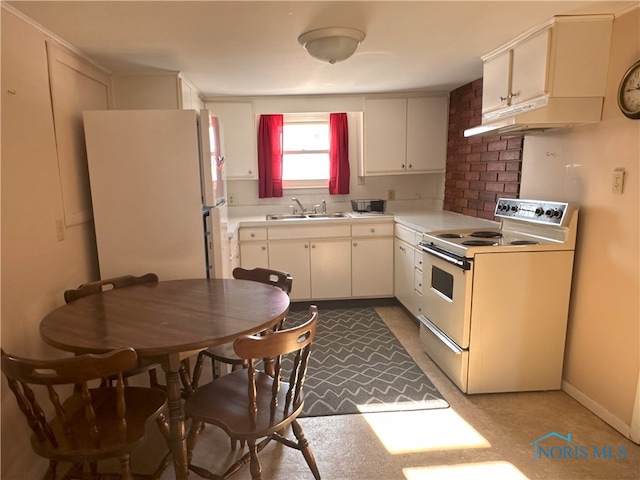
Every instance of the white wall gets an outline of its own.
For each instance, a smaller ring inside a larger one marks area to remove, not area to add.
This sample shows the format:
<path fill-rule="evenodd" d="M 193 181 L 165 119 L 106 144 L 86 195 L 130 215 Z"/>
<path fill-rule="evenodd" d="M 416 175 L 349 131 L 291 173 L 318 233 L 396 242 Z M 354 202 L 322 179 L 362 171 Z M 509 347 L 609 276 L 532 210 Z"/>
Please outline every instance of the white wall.
<path fill-rule="evenodd" d="M 611 54 L 602 123 L 525 137 L 521 189 L 521 198 L 542 198 L 575 201 L 580 205 L 579 234 L 576 253 L 564 375 L 564 389 L 623 433 L 628 436 L 634 409 L 640 401 L 636 394 L 640 369 L 639 252 L 640 120 L 630 120 L 623 116 L 617 105 L 617 90 L 621 78 L 628 68 L 640 58 L 640 10 L 637 8 L 615 19 Z M 624 168 L 626 173 L 623 195 L 612 194 L 612 175 L 615 168 Z"/>
<path fill-rule="evenodd" d="M 64 229 L 64 240 L 57 241 L 56 222 L 64 217 L 58 169 L 48 77 L 45 41 L 47 36 L 2 8 L 1 13 L 2 108 L 1 221 L 2 260 L 1 265 L 1 342 L 4 350 L 18 355 L 44 358 L 64 355 L 59 351 L 45 345 L 39 335 L 39 321 L 50 311 L 63 303 L 63 291 L 88 280 L 97 278 L 97 265 L 92 224 L 86 223 Z M 29 437 L 26 423 L 3 377 L 1 407 L 2 465 L 0 478 L 10 480 L 41 478 L 48 463 L 34 455 L 29 447 Z"/>

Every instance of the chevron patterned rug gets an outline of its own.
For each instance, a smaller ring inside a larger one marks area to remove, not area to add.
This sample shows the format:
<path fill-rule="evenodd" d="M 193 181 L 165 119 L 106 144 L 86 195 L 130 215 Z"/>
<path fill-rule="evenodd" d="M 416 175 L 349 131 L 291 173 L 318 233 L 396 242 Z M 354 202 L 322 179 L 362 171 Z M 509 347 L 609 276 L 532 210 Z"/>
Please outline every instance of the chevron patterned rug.
<path fill-rule="evenodd" d="M 350 308 L 346 309 L 319 310 L 319 321 L 305 381 L 305 405 L 301 417 L 309 417 L 376 412 L 446 408 L 448 403 L 410 356 L 373 308 Z M 308 315 L 308 311 L 291 311 L 286 321 L 289 326 L 302 323 Z"/>

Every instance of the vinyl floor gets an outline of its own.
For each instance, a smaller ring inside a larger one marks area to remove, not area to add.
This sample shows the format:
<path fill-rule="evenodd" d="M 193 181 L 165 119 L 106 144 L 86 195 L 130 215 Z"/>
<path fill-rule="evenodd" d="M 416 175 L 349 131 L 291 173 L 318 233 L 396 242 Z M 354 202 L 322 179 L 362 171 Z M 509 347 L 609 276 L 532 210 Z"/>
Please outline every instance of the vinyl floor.
<path fill-rule="evenodd" d="M 464 395 L 448 379 L 420 348 L 417 326 L 399 306 L 378 306 L 376 310 L 450 404 L 450 408 L 412 412 L 381 413 L 305 418 L 299 420 L 312 447 L 322 478 L 326 480 L 483 480 L 515 480 L 538 479 L 568 480 L 640 479 L 640 447 L 627 439 L 562 391 L 500 394 Z M 300 452 L 272 443 L 260 455 L 264 479 L 291 480 L 313 479 Z M 209 426 L 202 434 L 194 454 L 194 462 L 219 472 L 235 458 L 224 432 Z M 553 437 L 544 441 L 544 451 L 536 460 L 533 442 L 552 432 L 565 436 L 571 434 L 572 443 Z M 250 479 L 249 467 L 245 467 L 232 478 Z M 175 478 L 170 464 L 161 479 L 168 480 Z M 190 478 L 200 478 L 191 473 Z"/>

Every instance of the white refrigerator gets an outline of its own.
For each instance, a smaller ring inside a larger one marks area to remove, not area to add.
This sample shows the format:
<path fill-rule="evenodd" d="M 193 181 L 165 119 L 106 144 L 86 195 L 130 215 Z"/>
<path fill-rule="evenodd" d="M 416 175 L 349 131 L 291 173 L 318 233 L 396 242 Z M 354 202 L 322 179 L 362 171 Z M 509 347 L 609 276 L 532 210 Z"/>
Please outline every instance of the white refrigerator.
<path fill-rule="evenodd" d="M 101 279 L 128 274 L 138 275 L 153 271 L 162 280 L 189 278 L 220 277 L 222 272 L 219 229 L 226 212 L 225 197 L 224 158 L 221 154 L 217 119 L 206 110 L 112 110 L 84 112 L 84 126 L 94 222 Z"/>

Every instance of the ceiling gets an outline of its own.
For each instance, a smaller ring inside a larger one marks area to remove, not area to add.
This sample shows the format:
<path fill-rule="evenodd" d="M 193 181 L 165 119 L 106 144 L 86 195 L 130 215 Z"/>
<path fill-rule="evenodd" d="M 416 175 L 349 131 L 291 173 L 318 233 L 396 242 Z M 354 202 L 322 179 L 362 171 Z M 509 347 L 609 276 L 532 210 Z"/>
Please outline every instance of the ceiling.
<path fill-rule="evenodd" d="M 356 1 L 350 2 L 308 1 L 16 1 L 5 2 L 114 73 L 180 71 L 205 97 L 375 93 L 418 91 L 450 91 L 482 76 L 481 56 L 554 15 L 584 13 L 618 13 L 639 2 L 557 1 L 474 1 Z M 313 60 L 297 42 L 298 36 L 308 30 L 331 26 L 346 26 L 360 29 L 367 34 L 354 56 L 343 62 L 332 65 Z"/>

